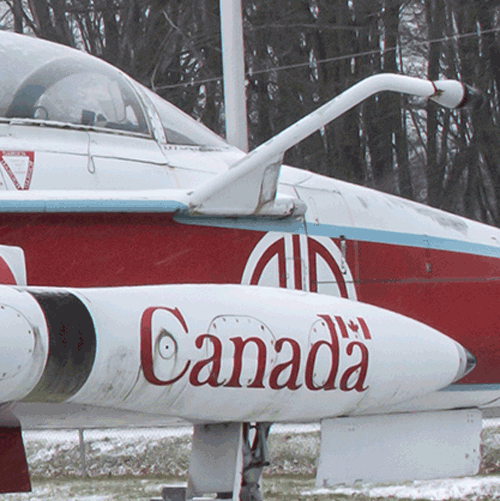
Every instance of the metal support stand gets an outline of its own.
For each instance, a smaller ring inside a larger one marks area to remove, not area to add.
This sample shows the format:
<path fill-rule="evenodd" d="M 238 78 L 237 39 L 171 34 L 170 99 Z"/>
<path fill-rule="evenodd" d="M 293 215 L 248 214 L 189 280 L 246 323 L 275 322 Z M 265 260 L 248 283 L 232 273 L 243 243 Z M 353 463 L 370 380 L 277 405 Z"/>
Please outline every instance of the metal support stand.
<path fill-rule="evenodd" d="M 239 501 L 263 501 L 259 483 L 262 475 L 263 468 L 269 465 L 267 458 L 267 439 L 270 431 L 271 423 L 257 423 L 253 425 L 247 424 L 243 424 L 243 463 L 242 484 Z M 253 431 L 253 440 L 250 439 Z"/>
<path fill-rule="evenodd" d="M 194 429 L 189 471 L 188 487 L 176 485 L 163 487 L 161 500 L 157 499 L 151 501 L 193 501 L 199 499 L 206 494 L 216 494 L 218 500 L 227 499 L 234 501 L 263 501 L 260 485 L 260 481 L 263 469 L 268 465 L 267 458 L 267 440 L 271 423 L 219 423 L 215 424 L 194 425 Z"/>
<path fill-rule="evenodd" d="M 85 478 L 87 475 L 86 454 L 85 447 L 84 434 L 84 430 L 82 429 L 78 429 L 79 441 L 80 463 L 81 476 Z"/>
<path fill-rule="evenodd" d="M 318 488 L 350 485 L 360 481 L 367 483 L 383 483 L 476 475 L 480 465 L 480 435 L 482 427 L 482 415 L 478 409 L 463 409 L 459 410 L 437 411 L 324 419 L 321 423 L 321 439 L 320 454 L 316 482 Z"/>
<path fill-rule="evenodd" d="M 161 494 L 162 498 L 154 498 L 150 501 L 186 501 L 186 493 L 187 487 L 184 485 L 170 485 L 162 488 Z"/>
<path fill-rule="evenodd" d="M 193 441 L 190 459 L 188 487 L 186 499 L 190 499 L 207 494 L 220 493 L 219 498 L 226 499 L 233 499 L 233 492 L 238 493 L 241 483 L 242 462 L 243 458 L 242 451 L 242 423 L 217 423 L 217 424 L 194 425 Z"/>

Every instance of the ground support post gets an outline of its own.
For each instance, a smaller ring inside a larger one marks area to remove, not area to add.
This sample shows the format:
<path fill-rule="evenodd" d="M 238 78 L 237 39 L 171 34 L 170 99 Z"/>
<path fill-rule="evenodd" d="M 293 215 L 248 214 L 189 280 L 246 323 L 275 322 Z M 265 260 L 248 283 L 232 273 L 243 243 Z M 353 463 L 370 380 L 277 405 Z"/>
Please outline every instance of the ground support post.
<path fill-rule="evenodd" d="M 267 458 L 267 440 L 271 425 L 270 423 L 258 423 L 254 425 L 245 423 L 243 427 L 243 467 L 241 488 L 239 501 L 263 501 L 262 494 L 260 488 L 260 481 L 264 467 L 268 465 Z"/>
<path fill-rule="evenodd" d="M 482 416 L 480 411 L 475 409 L 408 413 L 326 419 L 321 421 L 321 434 L 320 455 L 316 483 L 317 487 L 333 487 L 339 485 L 351 485 L 355 483 L 375 483 L 455 477 L 477 474 L 480 462 L 480 435 L 482 428 Z"/>
<path fill-rule="evenodd" d="M 228 499 L 234 501 L 263 501 L 260 485 L 260 481 L 264 467 L 269 464 L 267 460 L 267 440 L 271 425 L 270 423 L 216 423 L 195 425 L 190 460 L 188 485 L 172 485 L 163 487 L 161 499 L 154 499 L 150 501 L 194 501 L 201 498 L 207 494 L 213 494 L 218 499 Z"/>
<path fill-rule="evenodd" d="M 186 491 L 187 489 L 186 485 L 170 485 L 162 488 L 161 494 L 162 498 L 152 498 L 151 501 L 186 501 Z"/>
<path fill-rule="evenodd" d="M 243 439 L 243 423 L 219 423 L 215 424 L 194 425 L 193 441 L 189 469 L 189 478 L 186 499 L 190 500 L 208 493 L 218 493 L 219 499 L 232 499 L 238 501 L 240 488 L 242 481 L 242 468 L 243 457 L 242 453 Z"/>

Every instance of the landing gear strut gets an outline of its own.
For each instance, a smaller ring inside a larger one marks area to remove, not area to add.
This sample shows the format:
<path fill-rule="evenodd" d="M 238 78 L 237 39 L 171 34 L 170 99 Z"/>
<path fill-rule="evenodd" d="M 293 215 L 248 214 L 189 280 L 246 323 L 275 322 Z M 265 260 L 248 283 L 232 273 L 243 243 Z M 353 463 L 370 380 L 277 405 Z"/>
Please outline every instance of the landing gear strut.
<path fill-rule="evenodd" d="M 193 441 L 190 461 L 188 486 L 180 492 L 178 486 L 165 487 L 162 492 L 162 500 L 167 501 L 180 501 L 197 499 L 205 494 L 217 493 L 217 499 L 230 499 L 234 501 L 264 501 L 260 487 L 260 480 L 264 467 L 268 465 L 267 456 L 267 440 L 272 423 L 217 423 L 194 425 Z"/>
<path fill-rule="evenodd" d="M 267 439 L 270 431 L 271 423 L 263 423 L 249 424 L 245 423 L 243 426 L 243 443 L 242 447 L 243 459 L 242 484 L 240 494 L 240 501 L 263 501 L 259 483 L 264 467 L 269 465 L 267 458 Z M 253 440 L 250 438 L 253 433 Z"/>

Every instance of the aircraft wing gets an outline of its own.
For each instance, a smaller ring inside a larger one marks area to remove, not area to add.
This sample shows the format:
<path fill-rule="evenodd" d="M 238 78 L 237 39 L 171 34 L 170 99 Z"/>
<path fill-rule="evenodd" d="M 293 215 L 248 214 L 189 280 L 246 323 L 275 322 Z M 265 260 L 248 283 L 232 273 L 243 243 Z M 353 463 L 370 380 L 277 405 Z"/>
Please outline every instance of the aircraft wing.
<path fill-rule="evenodd" d="M 190 213 L 191 215 L 204 214 L 195 210 L 189 211 L 193 206 L 193 197 L 199 195 L 198 191 L 183 189 L 163 189 L 149 190 L 70 190 L 9 191 L 1 193 L 0 204 L 0 212 L 9 213 L 46 212 L 50 213 L 83 212 L 92 213 L 125 212 Z M 303 215 L 307 206 L 299 199 L 284 195 L 276 195 L 277 179 L 271 178 L 267 175 L 261 176 L 259 172 L 251 172 L 246 175 L 235 177 L 232 172 L 239 174 L 239 171 L 228 170 L 217 177 L 217 185 L 226 186 L 226 199 L 218 212 L 218 216 L 238 216 L 250 215 L 266 217 L 279 217 Z M 273 194 L 272 206 L 264 207 L 255 215 L 254 207 L 259 205 L 257 198 L 261 192 L 265 197 L 266 190 L 271 190 Z M 243 200 L 239 200 L 243 192 L 248 192 L 248 196 Z M 276 167 L 272 164 L 270 171 Z"/>
<path fill-rule="evenodd" d="M 143 212 L 155 212 L 174 213 L 187 209 L 189 201 L 187 190 L 179 189 L 161 189 L 157 190 L 142 190 L 132 191 L 128 190 L 112 191 L 74 190 L 69 191 L 61 190 L 25 191 L 5 192 L 1 194 L 0 212 L 38 212 Z"/>

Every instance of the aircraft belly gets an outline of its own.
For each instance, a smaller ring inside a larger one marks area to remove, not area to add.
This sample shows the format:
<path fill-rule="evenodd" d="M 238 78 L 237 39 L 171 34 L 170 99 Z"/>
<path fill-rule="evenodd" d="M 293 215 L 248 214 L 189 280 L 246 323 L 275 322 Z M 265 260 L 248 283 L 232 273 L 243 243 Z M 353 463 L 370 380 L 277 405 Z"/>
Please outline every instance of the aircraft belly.
<path fill-rule="evenodd" d="M 173 417 L 145 412 L 141 413 L 107 407 L 69 403 L 29 403 L 17 402 L 8 408 L 18 417 L 21 422 L 23 430 L 75 428 L 107 428 L 114 427 L 118 428 L 127 427 L 183 427 L 191 426 L 190 422 Z"/>
<path fill-rule="evenodd" d="M 389 406 L 380 406 L 373 414 L 415 412 L 441 410 L 448 410 L 460 408 L 481 408 L 482 410 L 500 408 L 500 385 L 474 385 L 454 384 L 439 391 L 415 398 L 403 403 Z"/>

